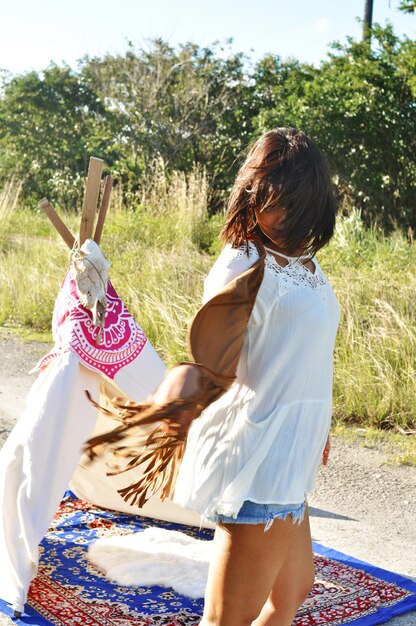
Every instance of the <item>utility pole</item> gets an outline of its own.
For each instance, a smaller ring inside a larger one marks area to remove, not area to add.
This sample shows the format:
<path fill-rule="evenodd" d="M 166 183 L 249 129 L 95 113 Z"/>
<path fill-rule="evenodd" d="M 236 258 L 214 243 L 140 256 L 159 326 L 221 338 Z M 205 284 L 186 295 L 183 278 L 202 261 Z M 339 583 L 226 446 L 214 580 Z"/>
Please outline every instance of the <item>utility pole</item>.
<path fill-rule="evenodd" d="M 365 0 L 364 20 L 363 25 L 363 41 L 370 41 L 371 37 L 372 18 L 373 14 L 373 0 Z"/>

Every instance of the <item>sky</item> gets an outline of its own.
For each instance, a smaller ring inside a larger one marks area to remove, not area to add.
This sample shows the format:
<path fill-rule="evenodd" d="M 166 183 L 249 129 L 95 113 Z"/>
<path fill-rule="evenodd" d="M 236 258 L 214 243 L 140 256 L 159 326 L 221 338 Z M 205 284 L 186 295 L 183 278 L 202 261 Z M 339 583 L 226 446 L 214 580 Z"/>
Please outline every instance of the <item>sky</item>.
<path fill-rule="evenodd" d="M 124 53 L 128 40 L 141 47 L 151 38 L 161 37 L 173 46 L 190 41 L 203 46 L 209 46 L 215 41 L 225 42 L 229 37 L 234 40 L 230 51 L 247 53 L 255 60 L 269 52 L 285 58 L 294 57 L 301 61 L 317 64 L 327 55 L 329 42 L 337 40 L 345 43 L 347 35 L 360 39 L 362 27 L 356 19 L 364 14 L 364 0 L 108 0 L 0 0 L 0 68 L 17 75 L 30 70 L 42 70 L 52 62 L 59 64 L 66 63 L 76 68 L 78 59 L 86 55 L 101 56 L 107 53 Z M 400 0 L 374 0 L 373 21 L 383 25 L 390 20 L 397 34 L 416 39 L 416 16 L 403 14 L 397 9 Z"/>

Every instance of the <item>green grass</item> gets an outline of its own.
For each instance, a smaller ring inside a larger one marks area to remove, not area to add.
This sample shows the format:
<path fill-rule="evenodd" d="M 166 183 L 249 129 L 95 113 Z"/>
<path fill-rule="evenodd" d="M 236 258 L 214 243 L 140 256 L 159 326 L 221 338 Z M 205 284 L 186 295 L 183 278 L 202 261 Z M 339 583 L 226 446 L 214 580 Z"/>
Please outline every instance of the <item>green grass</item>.
<path fill-rule="evenodd" d="M 11 336 L 23 343 L 47 343 L 52 344 L 53 342 L 52 334 L 51 330 L 38 330 L 21 326 L 11 326 L 7 325 L 0 326 L 0 337 L 9 337 Z"/>
<path fill-rule="evenodd" d="M 380 430 L 370 426 L 360 427 L 354 427 L 343 422 L 334 422 L 331 432 L 333 436 L 338 437 L 355 445 L 359 445 L 368 449 L 376 449 L 384 455 L 385 463 L 389 465 L 401 465 L 416 466 L 416 437 L 409 435 L 404 435 L 400 432 Z"/>
<path fill-rule="evenodd" d="M 337 422 L 387 429 L 399 426 L 405 429 L 416 427 L 416 245 L 398 232 L 387 238 L 377 231 L 364 228 L 357 212 L 352 211 L 350 218 L 340 218 L 335 236 L 330 245 L 318 254 L 318 258 L 333 285 L 341 305 L 341 322 L 335 350 L 334 415 Z M 174 188 L 156 188 L 146 208 L 138 204 L 132 211 L 121 207 L 109 211 L 102 240 L 102 249 L 112 263 L 111 277 L 114 285 L 161 355 L 168 364 L 186 358 L 185 341 L 187 325 L 200 304 L 203 279 L 220 247 L 216 236 L 220 227 L 221 217 L 208 218 L 206 214 L 206 190 L 201 177 L 198 184 L 177 178 Z M 16 209 L 0 213 L 0 324 L 42 333 L 49 331 L 54 301 L 69 261 L 69 251 L 41 212 Z M 79 215 L 63 215 L 72 233 L 76 233 L 79 223 Z"/>

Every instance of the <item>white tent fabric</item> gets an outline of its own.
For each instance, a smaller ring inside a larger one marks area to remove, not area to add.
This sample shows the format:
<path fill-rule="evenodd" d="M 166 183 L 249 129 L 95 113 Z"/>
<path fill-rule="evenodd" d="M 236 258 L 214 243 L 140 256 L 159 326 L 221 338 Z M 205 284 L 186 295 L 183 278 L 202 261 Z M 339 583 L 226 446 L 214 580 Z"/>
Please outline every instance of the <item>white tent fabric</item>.
<path fill-rule="evenodd" d="M 106 286 L 105 315 L 98 327 L 96 318 L 81 303 L 77 268 L 72 261 L 55 302 L 52 326 L 55 346 L 36 366 L 40 373 L 28 396 L 25 410 L 0 452 L 0 597 L 12 604 L 14 611 L 22 613 L 31 580 L 36 576 L 38 563 L 38 547 L 72 478 L 71 488 L 79 497 L 102 507 L 182 523 L 200 525 L 200 515 L 154 497 L 142 508 L 128 506 L 117 492 L 118 488 L 138 479 L 138 469 L 116 476 L 107 476 L 109 468 L 104 457 L 91 464 L 81 458 L 83 445 L 91 435 L 113 427 L 86 398 L 86 389 L 96 401 L 103 403 L 102 386 L 110 387 L 110 395 L 125 395 L 138 402 L 144 401 L 160 382 L 166 369 L 142 330 L 117 294 L 102 267 L 107 271 L 109 265 L 96 244 L 88 238 L 81 250 L 83 262 L 91 260 L 92 279 L 99 287 L 98 291 L 88 286 L 87 295 L 96 294 Z"/>
<path fill-rule="evenodd" d="M 38 545 L 45 534 L 79 459 L 81 447 L 93 429 L 96 410 L 90 404 L 81 390 L 87 387 L 93 394 L 99 394 L 100 383 L 99 376 L 80 365 L 77 359 L 69 352 L 52 361 L 39 376 L 29 393 L 25 410 L 3 447 L 0 454 L 0 596 L 12 604 L 14 610 L 22 611 L 31 579 L 36 575 L 38 559 Z"/>
<path fill-rule="evenodd" d="M 54 514 L 80 460 L 82 445 L 93 432 L 98 412 L 89 402 L 83 390 L 88 389 L 94 398 L 99 399 L 101 384 L 115 384 L 135 400 L 142 401 L 159 383 L 166 368 L 148 341 L 137 358 L 119 371 L 114 381 L 109 382 L 103 375 L 84 366 L 78 356 L 69 351 L 51 360 L 41 372 L 29 393 L 25 410 L 0 452 L 0 597 L 10 603 L 15 611 L 23 612 L 30 581 L 36 576 L 38 561 L 38 546 L 46 532 Z M 71 486 L 78 496 L 103 507 L 179 522 L 199 525 L 199 517 L 196 513 L 184 510 L 168 501 L 162 503 L 155 497 L 142 510 L 128 506 L 116 492 L 117 484 L 128 484 L 128 475 L 107 477 L 108 468 L 103 460 L 89 466 L 82 462 L 76 471 Z"/>

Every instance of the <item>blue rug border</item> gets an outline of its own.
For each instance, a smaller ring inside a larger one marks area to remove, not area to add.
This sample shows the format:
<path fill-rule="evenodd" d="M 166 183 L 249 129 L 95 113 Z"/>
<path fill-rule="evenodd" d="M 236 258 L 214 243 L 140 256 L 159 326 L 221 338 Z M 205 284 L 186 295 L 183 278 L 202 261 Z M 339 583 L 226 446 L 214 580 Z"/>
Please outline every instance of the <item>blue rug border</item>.
<path fill-rule="evenodd" d="M 18 625 L 25 624 L 29 626 L 51 626 L 52 623 L 48 620 L 46 620 L 43 616 L 33 609 L 30 605 L 26 604 L 25 607 L 24 612 L 20 618 L 13 617 L 13 611 L 11 605 L 0 598 L 0 611 L 5 615 L 11 619 L 14 623 Z"/>
<path fill-rule="evenodd" d="M 401 575 L 370 564 L 357 558 L 348 555 L 332 548 L 328 548 L 322 544 L 313 540 L 312 543 L 313 551 L 318 554 L 339 561 L 348 565 L 357 566 L 365 572 L 383 580 L 393 583 L 413 593 L 413 596 L 404 599 L 391 607 L 381 607 L 376 613 L 348 622 L 348 626 L 375 626 L 378 624 L 384 623 L 393 618 L 416 609 L 416 582 Z"/>

